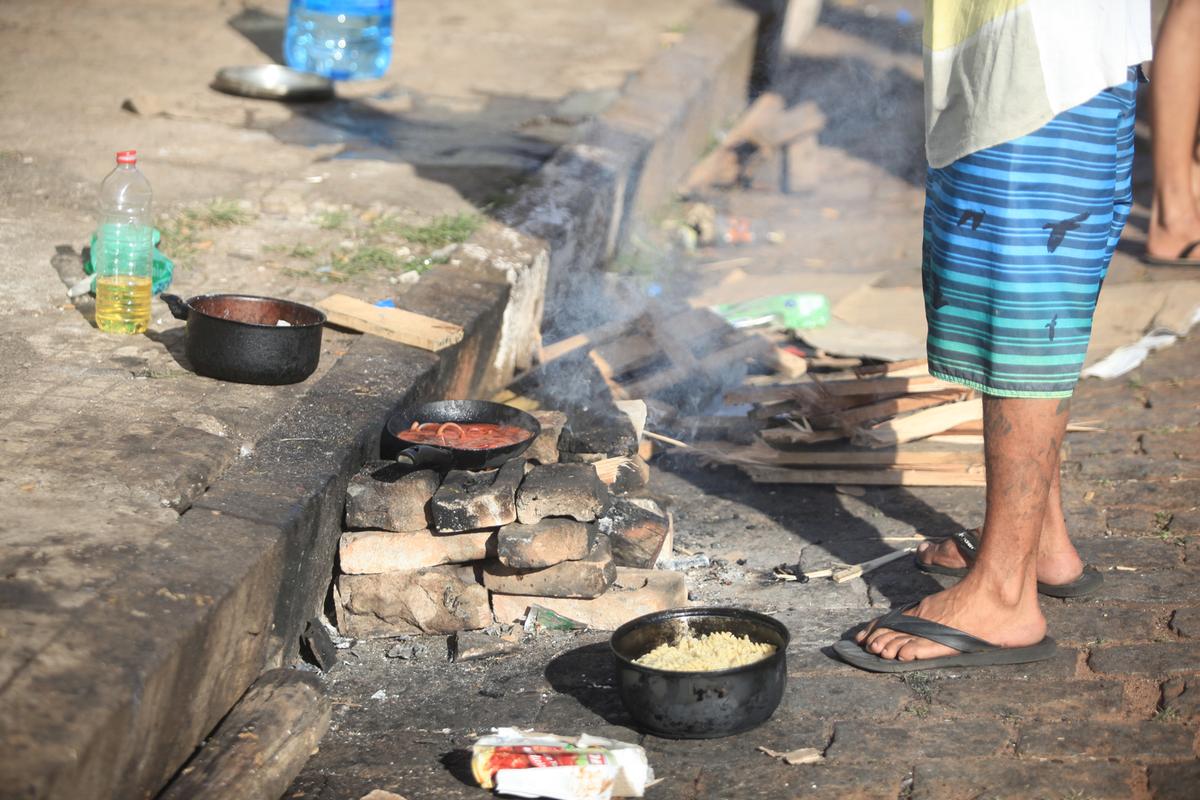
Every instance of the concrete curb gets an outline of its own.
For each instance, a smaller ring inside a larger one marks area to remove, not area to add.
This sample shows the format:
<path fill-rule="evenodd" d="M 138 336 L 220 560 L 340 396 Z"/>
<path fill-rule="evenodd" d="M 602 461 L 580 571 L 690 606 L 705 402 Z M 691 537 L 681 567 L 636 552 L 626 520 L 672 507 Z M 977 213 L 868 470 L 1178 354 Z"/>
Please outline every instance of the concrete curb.
<path fill-rule="evenodd" d="M 72 625 L 5 689 L 0 706 L 0 775 L 7 796 L 58 798 L 152 797 L 185 761 L 261 672 L 293 658 L 304 624 L 325 602 L 341 528 L 346 479 L 375 452 L 382 423 L 394 408 L 434 397 L 485 395 L 529 362 L 539 333 L 545 296 L 584 271 L 593 271 L 616 251 L 634 214 L 660 206 L 718 125 L 741 109 L 753 56 L 756 16 L 730 3 L 703 12 L 681 42 L 654 61 L 578 142 L 561 150 L 504 216 L 511 229 L 490 225 L 460 248 L 460 264 L 432 272 L 403 298 L 404 307 L 461 324 L 468 331 L 463 343 L 437 355 L 364 336 L 260 439 L 253 454 L 228 469 L 162 536 L 160 552 L 80 609 Z"/>
<path fill-rule="evenodd" d="M 561 149 L 503 216 L 503 222 L 524 234 L 543 241 L 549 249 L 549 279 L 546 302 L 551 308 L 561 307 L 574 278 L 601 268 L 619 249 L 628 235 L 630 220 L 650 214 L 668 202 L 687 169 L 706 148 L 714 131 L 744 108 L 750 73 L 753 65 L 758 17 L 741 6 L 725 2 L 701 13 L 682 40 L 662 54 L 628 83 L 620 98 L 591 127 L 578 142 Z"/>

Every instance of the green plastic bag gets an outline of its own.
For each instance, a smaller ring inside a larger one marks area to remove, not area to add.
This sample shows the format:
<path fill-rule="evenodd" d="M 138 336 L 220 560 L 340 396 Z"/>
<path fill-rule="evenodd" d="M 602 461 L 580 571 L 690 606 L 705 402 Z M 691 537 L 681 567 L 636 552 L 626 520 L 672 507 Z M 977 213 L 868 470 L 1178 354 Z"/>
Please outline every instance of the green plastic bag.
<path fill-rule="evenodd" d="M 789 330 L 819 328 L 828 324 L 831 317 L 831 307 L 827 296 L 814 292 L 800 292 L 771 296 L 737 303 L 712 306 L 712 310 L 736 328 L 770 325 Z"/>
<path fill-rule="evenodd" d="M 172 282 L 174 265 L 172 261 L 157 248 L 161 238 L 161 233 L 156 227 L 152 233 L 153 258 L 152 273 L 152 292 L 156 295 L 166 290 Z M 93 233 L 90 240 L 88 257 L 82 266 L 86 275 L 95 275 L 95 266 L 92 260 L 92 254 L 96 251 L 97 234 Z M 94 277 L 91 284 L 91 291 L 95 293 L 95 281 Z"/>

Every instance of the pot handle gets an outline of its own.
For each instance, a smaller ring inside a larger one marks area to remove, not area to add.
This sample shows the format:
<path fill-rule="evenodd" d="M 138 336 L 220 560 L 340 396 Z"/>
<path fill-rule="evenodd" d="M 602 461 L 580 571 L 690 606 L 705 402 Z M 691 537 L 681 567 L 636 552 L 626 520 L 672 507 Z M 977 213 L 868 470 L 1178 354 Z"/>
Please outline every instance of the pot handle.
<path fill-rule="evenodd" d="M 176 319 L 185 320 L 188 318 L 190 307 L 182 298 L 177 295 L 164 293 L 159 296 L 168 306 L 172 314 Z"/>
<path fill-rule="evenodd" d="M 415 445 L 405 449 L 396 455 L 395 460 L 400 464 L 416 467 L 436 468 L 449 467 L 453 461 L 452 453 L 442 448 L 426 445 Z"/>

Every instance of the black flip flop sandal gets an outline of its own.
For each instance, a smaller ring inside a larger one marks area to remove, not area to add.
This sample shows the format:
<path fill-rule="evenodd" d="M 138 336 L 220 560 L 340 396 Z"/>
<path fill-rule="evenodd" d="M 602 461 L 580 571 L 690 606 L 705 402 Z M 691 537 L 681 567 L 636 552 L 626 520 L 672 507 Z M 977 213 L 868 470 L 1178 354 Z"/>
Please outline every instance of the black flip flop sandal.
<path fill-rule="evenodd" d="M 1048 636 L 1036 644 L 1020 647 L 1002 647 L 942 624 L 903 613 L 917 606 L 916 602 L 890 611 L 876 622 L 875 627 L 884 628 L 922 638 L 953 648 L 959 652 L 954 655 L 922 660 L 902 661 L 884 658 L 869 652 L 853 640 L 840 640 L 833 645 L 834 652 L 848 664 L 867 671 L 885 673 L 896 673 L 958 667 L 979 667 L 1028 663 L 1052 658 L 1057 648 L 1055 640 Z"/>
<path fill-rule="evenodd" d="M 1064 584 L 1049 584 L 1038 580 L 1037 589 L 1039 594 L 1056 598 L 1074 598 L 1088 595 L 1096 591 L 1103 582 L 1103 574 L 1094 566 L 1086 565 L 1080 576 L 1072 581 Z M 960 531 L 949 537 L 955 544 L 966 561 L 973 561 L 978 552 L 979 544 L 978 536 L 972 531 Z M 969 568 L 958 568 L 925 563 L 920 560 L 918 555 L 913 558 L 918 569 L 926 573 L 944 575 L 955 577 L 964 577 L 967 573 Z"/>
<path fill-rule="evenodd" d="M 1192 258 L 1193 253 L 1200 251 L 1200 239 L 1184 247 L 1175 258 L 1153 256 L 1146 254 L 1142 256 L 1141 261 L 1149 265 L 1158 266 L 1191 267 L 1200 267 L 1200 259 Z"/>

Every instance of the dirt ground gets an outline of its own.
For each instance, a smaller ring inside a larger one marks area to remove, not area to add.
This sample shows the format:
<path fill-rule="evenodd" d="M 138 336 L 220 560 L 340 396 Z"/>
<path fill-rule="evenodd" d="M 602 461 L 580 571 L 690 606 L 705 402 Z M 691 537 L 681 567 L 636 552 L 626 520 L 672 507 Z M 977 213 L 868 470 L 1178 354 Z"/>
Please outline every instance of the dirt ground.
<path fill-rule="evenodd" d="M 1077 418 L 1096 419 L 1106 433 L 1069 435 L 1063 481 L 1069 521 L 1084 559 L 1104 570 L 1105 586 L 1093 599 L 1042 603 L 1061 652 L 1050 662 L 1020 667 L 918 673 L 902 678 L 861 673 L 832 658 L 828 647 L 850 627 L 942 585 L 904 559 L 848 583 L 779 584 L 769 577 L 774 565 L 799 561 L 805 569 L 869 559 L 894 547 L 898 536 L 945 535 L 982 522 L 981 489 L 874 487 L 848 494 L 829 487 L 756 485 L 731 468 L 708 469 L 674 453 L 655 460 L 651 493 L 675 512 L 678 552 L 706 554 L 712 565 L 686 571 L 690 597 L 694 602 L 751 608 L 773 614 L 791 628 L 788 693 L 772 720 L 754 731 L 713 741 L 671 741 L 638 733 L 616 694 L 606 633 L 545 633 L 527 641 L 521 653 L 484 662 L 448 664 L 444 638 L 419 636 L 411 659 L 387 658 L 395 642 L 349 642 L 329 680 L 335 706 L 333 727 L 287 797 L 357 799 L 376 787 L 416 799 L 484 796 L 470 778 L 466 751 L 477 736 L 497 725 L 528 726 L 563 734 L 586 732 L 642 743 L 661 782 L 646 793 L 649 798 L 1042 798 L 1186 798 L 1199 786 L 1200 666 L 1196 549 L 1200 544 L 1200 382 L 1197 341 L 1187 339 L 1116 382 L 1083 381 L 1074 407 Z M 707 198 L 720 212 L 758 219 L 785 242 L 669 256 L 648 245 L 655 270 L 636 264 L 632 283 L 669 296 L 731 299 L 746 286 L 845 291 L 870 280 L 880 287 L 918 288 L 922 181 L 919 3 L 829 3 L 819 28 L 785 70 L 777 86 L 792 103 L 815 101 L 829 120 L 808 165 L 808 183 L 787 194 L 779 190 L 780 162 L 763 163 L 748 187 Z M 1189 278 L 1177 270 L 1150 270 L 1137 261 L 1144 235 L 1148 179 L 1141 139 L 1137 205 L 1109 278 L 1113 284 Z M 791 767 L 758 751 L 761 746 L 779 751 L 812 746 L 824 754 L 821 764 Z"/>

